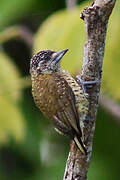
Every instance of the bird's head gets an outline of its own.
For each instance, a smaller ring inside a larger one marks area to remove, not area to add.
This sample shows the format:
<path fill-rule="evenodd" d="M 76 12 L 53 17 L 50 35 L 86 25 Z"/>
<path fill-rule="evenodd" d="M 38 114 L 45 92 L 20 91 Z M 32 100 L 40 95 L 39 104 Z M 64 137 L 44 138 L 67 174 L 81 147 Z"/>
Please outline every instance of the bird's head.
<path fill-rule="evenodd" d="M 31 60 L 30 65 L 30 73 L 35 72 L 39 74 L 50 74 L 54 72 L 56 72 L 60 70 L 60 61 L 64 55 L 68 50 L 69 49 L 64 50 L 59 52 L 57 52 L 50 50 L 44 50 L 39 52 L 35 55 L 33 57 Z"/>

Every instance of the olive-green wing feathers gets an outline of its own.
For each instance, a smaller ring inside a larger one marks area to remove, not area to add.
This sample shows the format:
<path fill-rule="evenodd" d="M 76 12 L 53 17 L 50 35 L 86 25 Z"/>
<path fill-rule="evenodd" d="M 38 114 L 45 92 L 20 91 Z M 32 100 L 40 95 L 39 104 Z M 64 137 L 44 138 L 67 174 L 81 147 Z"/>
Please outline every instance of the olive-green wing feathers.
<path fill-rule="evenodd" d="M 77 112 L 75 96 L 73 92 L 71 87 L 69 86 L 67 82 L 64 78 L 60 76 L 55 78 L 57 86 L 57 106 L 59 107 L 55 115 L 54 116 L 53 120 L 55 124 L 55 125 L 60 132 L 62 130 L 66 132 L 66 135 L 68 132 L 68 135 L 73 136 L 74 136 L 75 131 L 81 138 L 82 134 L 80 128 L 79 121 L 78 110 Z M 69 133 L 73 133 L 74 134 L 69 134 Z"/>

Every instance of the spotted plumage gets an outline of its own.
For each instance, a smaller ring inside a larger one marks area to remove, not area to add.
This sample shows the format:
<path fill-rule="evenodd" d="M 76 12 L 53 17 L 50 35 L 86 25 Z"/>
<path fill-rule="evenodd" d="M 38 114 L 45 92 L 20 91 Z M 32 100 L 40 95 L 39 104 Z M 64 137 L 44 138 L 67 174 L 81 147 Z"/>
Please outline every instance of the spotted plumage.
<path fill-rule="evenodd" d="M 68 136 L 76 142 L 80 149 L 83 153 L 86 153 L 86 150 L 82 142 L 81 137 L 82 139 L 82 134 L 80 126 L 80 123 L 81 119 L 85 118 L 85 115 L 87 111 L 88 106 L 88 102 L 80 85 L 74 80 L 70 74 L 60 68 L 60 60 L 62 57 L 66 52 L 66 50 L 57 53 L 53 51 L 48 50 L 46 51 L 40 51 L 37 55 L 33 56 L 32 60 L 31 61 L 30 70 L 32 82 L 32 91 L 34 99 L 35 102 L 38 108 L 50 119 L 51 119 L 54 125 L 56 130 L 63 134 Z"/>

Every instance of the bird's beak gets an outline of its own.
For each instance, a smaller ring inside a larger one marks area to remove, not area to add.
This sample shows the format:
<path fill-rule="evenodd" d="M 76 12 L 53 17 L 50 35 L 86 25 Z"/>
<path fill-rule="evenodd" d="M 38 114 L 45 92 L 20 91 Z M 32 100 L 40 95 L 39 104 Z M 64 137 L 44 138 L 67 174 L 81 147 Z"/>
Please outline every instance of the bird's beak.
<path fill-rule="evenodd" d="M 66 53 L 68 50 L 69 49 L 66 49 L 57 53 L 55 59 L 54 58 L 55 63 L 59 63 L 62 58 Z"/>

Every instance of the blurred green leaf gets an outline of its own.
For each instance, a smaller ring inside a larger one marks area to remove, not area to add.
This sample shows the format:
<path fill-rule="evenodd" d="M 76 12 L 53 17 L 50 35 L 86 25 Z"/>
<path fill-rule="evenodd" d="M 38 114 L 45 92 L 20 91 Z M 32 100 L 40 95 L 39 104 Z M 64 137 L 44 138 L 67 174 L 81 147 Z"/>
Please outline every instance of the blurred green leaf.
<path fill-rule="evenodd" d="M 17 105 L 12 103 L 12 102 L 7 100 L 5 97 L 1 96 L 0 97 L 0 143 L 6 143 L 8 142 L 10 137 L 13 136 L 16 141 L 21 140 L 24 138 L 24 126 L 23 117 L 20 110 L 17 106 Z"/>
<path fill-rule="evenodd" d="M 9 0 L 1 0 L 0 3 L 0 30 L 1 30 L 7 26 L 14 23 L 17 20 L 21 20 L 19 19 L 25 18 L 29 16 L 39 16 L 41 19 L 43 15 L 44 16 L 45 16 L 49 14 L 53 11 L 57 9 L 62 6 L 64 1 L 59 1 L 55 3 L 55 1 L 53 0 L 50 1 L 50 0 L 43 1 L 43 0 Z"/>
<path fill-rule="evenodd" d="M 108 29 L 106 41 L 106 45 L 104 61 L 103 78 L 103 89 L 107 94 L 108 95 L 112 97 L 116 100 L 119 100 L 120 102 L 120 85 L 118 77 L 120 76 L 120 49 L 119 51 L 120 45 L 120 9 L 120 1 L 118 0 L 116 3 L 116 5 L 110 18 L 109 24 L 108 25 Z"/>
<path fill-rule="evenodd" d="M 69 52 L 64 57 L 64 59 L 62 63 L 62 67 L 66 69 L 71 73 L 74 73 L 76 68 L 79 67 L 79 63 L 80 55 L 83 56 L 83 46 L 85 39 L 85 35 L 83 25 L 84 27 L 84 24 L 82 20 L 80 22 L 80 13 L 85 5 L 87 4 L 85 4 L 81 7 L 76 9 L 71 12 L 70 12 L 66 10 L 57 12 L 47 19 L 40 28 L 35 36 L 34 47 L 34 53 L 35 53 L 43 49 L 52 49 L 56 51 L 58 51 L 64 49 L 69 48 Z M 80 42 L 82 45 L 81 47 Z M 79 50 L 77 49 L 80 48 Z M 82 63 L 82 58 L 81 61 Z"/>
<path fill-rule="evenodd" d="M 11 21 L 18 19 L 23 16 L 23 15 L 26 11 L 27 14 L 27 12 L 32 6 L 33 1 L 31 0 L 14 0 L 8 1 L 10 0 L 5 0 L 1 2 L 0 5 L 0 30 L 4 27 L 10 24 Z"/>
<path fill-rule="evenodd" d="M 18 84 L 20 76 L 18 71 L 16 67 L 13 63 L 12 60 L 1 51 L 0 56 L 0 98 L 0 142 L 3 142 L 1 143 L 8 141 L 8 140 L 11 134 L 16 140 L 18 140 L 23 139 L 24 135 L 24 122 L 22 114 L 19 107 L 18 108 L 18 103 L 21 96 L 21 93 L 18 87 L 19 87 L 20 84 Z"/>
<path fill-rule="evenodd" d="M 17 68 L 9 57 L 1 51 L 0 52 L 0 95 L 3 96 L 4 96 L 10 100 L 15 102 L 16 101 L 21 98 L 21 92 L 19 88 L 20 84 L 19 85 L 20 74 L 18 70 L 17 69 Z"/>

